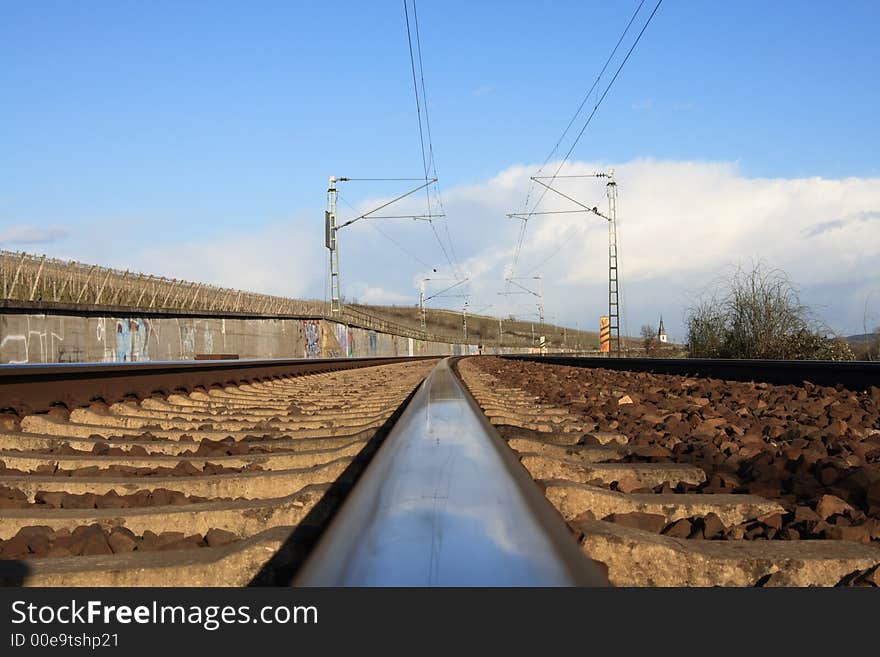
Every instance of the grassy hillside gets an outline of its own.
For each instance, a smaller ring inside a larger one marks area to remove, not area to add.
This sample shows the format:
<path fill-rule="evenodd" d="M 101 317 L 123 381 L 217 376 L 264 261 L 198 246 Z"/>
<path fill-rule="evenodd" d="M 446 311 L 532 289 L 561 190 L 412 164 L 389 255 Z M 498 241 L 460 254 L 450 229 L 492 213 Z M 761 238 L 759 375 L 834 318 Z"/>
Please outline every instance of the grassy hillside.
<path fill-rule="evenodd" d="M 598 331 L 578 331 L 545 323 L 542 328 L 538 322 L 502 319 L 499 326 L 499 318 L 489 316 L 468 314 L 467 319 L 467 329 L 469 340 L 473 341 L 474 337 L 495 345 L 500 337 L 502 344 L 525 346 L 538 346 L 540 336 L 544 335 L 548 349 L 594 350 L 599 348 Z M 426 309 L 426 328 L 429 333 L 433 333 L 464 336 L 463 317 L 461 312 L 439 309 Z M 384 318 L 390 321 L 417 329 L 420 325 L 419 311 L 418 307 L 398 306 L 355 305 L 356 309 Z M 637 339 L 628 339 L 627 344 L 632 347 L 640 346 Z"/>
<path fill-rule="evenodd" d="M 845 339 L 849 344 L 857 360 L 864 360 L 875 361 L 880 360 L 880 327 L 873 332 L 869 333 L 856 335 L 846 336 Z"/>

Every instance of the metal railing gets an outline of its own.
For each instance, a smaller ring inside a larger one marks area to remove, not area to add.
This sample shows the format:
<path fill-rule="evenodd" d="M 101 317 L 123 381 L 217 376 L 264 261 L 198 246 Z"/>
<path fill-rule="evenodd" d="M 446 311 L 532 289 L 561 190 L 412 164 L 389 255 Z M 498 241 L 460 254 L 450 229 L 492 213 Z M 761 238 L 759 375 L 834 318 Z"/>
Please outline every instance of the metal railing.
<path fill-rule="evenodd" d="M 32 302 L 68 303 L 86 306 L 119 306 L 150 310 L 176 310 L 242 313 L 312 317 L 325 315 L 324 302 L 293 299 L 157 276 L 22 253 L 0 251 L 0 281 L 4 298 Z"/>
<path fill-rule="evenodd" d="M 378 317 L 358 309 L 344 306 L 341 313 L 331 314 L 327 303 L 322 301 L 294 299 L 151 275 L 25 253 L 0 250 L 0 283 L 3 299 L 32 303 L 73 305 L 86 308 L 104 307 L 144 312 L 184 311 L 188 313 L 201 312 L 219 315 L 225 313 L 269 317 L 293 317 L 336 321 L 357 327 L 419 340 L 460 343 L 461 336 L 424 331 Z"/>

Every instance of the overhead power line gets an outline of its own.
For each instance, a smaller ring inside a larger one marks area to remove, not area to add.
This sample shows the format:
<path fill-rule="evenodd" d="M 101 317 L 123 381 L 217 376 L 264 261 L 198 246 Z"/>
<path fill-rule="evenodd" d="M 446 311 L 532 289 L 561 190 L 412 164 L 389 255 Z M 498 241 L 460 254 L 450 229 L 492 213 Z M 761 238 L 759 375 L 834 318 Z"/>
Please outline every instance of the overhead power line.
<path fill-rule="evenodd" d="M 445 257 L 455 272 L 456 268 L 434 224 L 435 219 L 446 217 L 438 191 L 439 213 L 433 212 L 431 202 L 431 186 L 437 183 L 437 176 L 430 177 L 429 171 L 436 173 L 433 143 L 431 139 L 427 97 L 425 86 L 416 3 L 412 0 L 416 34 L 416 49 L 418 53 L 419 78 L 416 75 L 416 65 L 407 0 L 404 0 L 404 8 L 410 63 L 419 127 L 419 140 L 421 153 L 423 178 L 354 178 L 330 176 L 327 192 L 327 208 L 324 213 L 325 229 L 325 246 L 329 253 L 330 309 L 332 314 L 341 312 L 342 308 L 338 241 L 339 231 L 364 219 L 385 219 L 408 218 L 414 220 L 426 220 Z M 422 183 L 371 210 L 342 223 L 338 223 L 336 210 L 338 194 L 337 183 L 347 181 L 405 181 Z M 379 211 L 417 192 L 425 189 L 427 206 L 425 214 L 377 215 Z M 422 125 L 422 103 L 425 109 L 425 125 L 427 129 L 430 159 L 425 151 L 425 132 Z M 398 247 L 406 252 L 401 245 L 380 230 L 376 229 Z M 427 267 L 425 262 L 413 254 L 408 255 Z M 421 100 L 419 90 L 419 79 L 421 80 Z M 434 271 L 436 267 L 428 267 Z"/>
<path fill-rule="evenodd" d="M 602 103 L 638 44 L 641 38 L 661 5 L 663 0 L 658 0 L 654 8 L 622 61 L 615 72 L 612 78 L 594 107 L 585 123 L 569 148 L 565 156 L 551 179 L 551 184 L 558 174 L 562 167 L 568 159 L 588 127 Z"/>
<path fill-rule="evenodd" d="M 543 268 L 545 264 L 549 262 L 553 259 L 567 246 L 571 243 L 571 239 L 574 235 L 582 230 L 587 224 L 582 222 L 576 224 L 566 232 L 556 249 L 548 256 L 542 260 L 534 267 L 529 270 L 527 274 L 533 273 Z"/>
<path fill-rule="evenodd" d="M 412 41 L 407 0 L 404 0 L 404 6 L 406 26 L 413 85 L 415 97 L 418 121 L 419 132 L 422 162 L 423 164 L 424 178 L 428 179 L 428 172 L 421 115 L 421 105 L 416 77 L 415 64 Z"/>
<path fill-rule="evenodd" d="M 389 206 L 398 201 L 430 185 L 435 180 L 427 180 L 424 184 L 417 187 L 388 201 L 383 203 L 374 209 L 360 215 L 339 225 L 339 229 L 344 228 L 368 217 L 379 210 Z"/>
<path fill-rule="evenodd" d="M 590 88 L 588 90 L 557 141 L 543 162 L 537 173 L 539 175 L 557 152 L 563 141 L 592 94 L 597 87 L 608 66 L 613 59 L 636 17 L 641 10 L 646 0 L 641 0 L 633 13 L 615 45 Z M 520 232 L 520 236 L 513 260 L 512 269 L 516 268 L 522 245 L 522 241 L 525 231 L 524 225 Z M 530 180 L 523 208 L 523 214 L 530 214 L 528 208 L 535 181 Z M 534 207 L 538 206 L 539 201 Z"/>
<path fill-rule="evenodd" d="M 601 79 L 624 39 L 636 17 L 640 11 L 646 0 L 641 0 L 628 22 L 626 26 L 590 88 L 585 94 L 577 109 L 571 118 L 557 141 L 545 159 L 538 171 L 539 175 L 558 150 L 569 131 L 599 83 Z M 529 193 L 527 194 L 525 205 L 527 208 L 529 199 Z M 530 183 L 529 192 L 533 187 Z"/>
<path fill-rule="evenodd" d="M 428 158 L 432 176 L 439 181 L 435 185 L 437 201 L 440 212 L 445 216 L 446 212 L 443 203 L 436 163 L 435 151 L 433 145 L 432 132 L 430 122 L 430 117 L 425 85 L 419 23 L 416 0 L 412 0 L 416 38 L 422 94 L 422 98 L 425 115 L 425 125 L 428 138 L 429 154 Z M 454 244 L 449 228 L 448 220 L 444 220 L 444 227 L 451 254 L 450 264 L 455 275 L 459 275 L 456 269 L 457 261 Z M 435 235 L 442 248 L 442 243 L 435 230 Z"/>
<path fill-rule="evenodd" d="M 430 117 L 426 89 L 416 1 L 412 0 L 413 19 L 411 27 L 409 15 L 408 1 L 404 0 L 404 8 L 414 93 L 416 103 L 422 161 L 425 180 L 430 176 L 434 178 L 434 186 L 439 214 L 446 215 L 439 186 L 435 154 L 430 124 Z M 432 221 L 429 222 L 433 235 L 453 273 L 458 277 L 458 270 L 455 260 L 453 244 L 447 219 L 444 224 L 449 246 L 448 250 L 444 244 Z M 431 187 L 426 187 L 426 196 L 427 214 L 432 216 L 431 199 Z M 414 29 L 415 35 L 416 47 L 414 52 L 412 34 Z M 425 138 L 426 134 L 428 143 L 427 154 L 425 147 Z M 416 57 L 418 61 L 418 80 L 416 72 Z M 424 129 L 422 123 L 422 109 L 424 109 Z"/>
<path fill-rule="evenodd" d="M 429 269 L 433 269 L 433 267 L 427 263 L 421 258 L 405 247 L 377 226 L 372 222 L 368 222 L 368 225 L 398 248 L 403 253 L 421 265 Z M 350 208 L 356 212 L 356 209 L 340 194 L 338 194 L 338 198 Z M 326 285 L 325 287 L 325 298 L 326 296 Z"/>
<path fill-rule="evenodd" d="M 592 121 L 602 103 L 638 44 L 644 33 L 652 21 L 663 0 L 658 1 L 601 95 L 597 100 L 592 110 L 550 179 L 550 186 L 557 177 Z M 577 118 L 608 67 L 645 2 L 642 0 L 631 17 L 596 79 L 589 89 L 570 122 L 544 162 L 539 170 L 539 174 L 556 152 Z M 520 255 L 528 217 L 524 217 L 511 269 L 515 270 Z M 538 207 L 543 200 L 549 190 L 547 186 L 542 184 L 543 188 L 540 197 L 533 203 L 532 210 Z M 523 214 L 529 215 L 529 200 L 534 186 L 530 184 L 527 193 Z"/>

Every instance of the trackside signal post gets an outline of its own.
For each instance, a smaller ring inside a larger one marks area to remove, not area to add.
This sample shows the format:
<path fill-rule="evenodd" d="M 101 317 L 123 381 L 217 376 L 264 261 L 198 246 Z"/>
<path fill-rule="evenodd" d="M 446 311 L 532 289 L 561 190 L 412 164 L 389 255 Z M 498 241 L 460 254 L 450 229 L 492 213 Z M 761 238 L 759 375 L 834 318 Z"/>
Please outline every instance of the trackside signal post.
<path fill-rule="evenodd" d="M 422 178 L 353 178 L 330 176 L 327 194 L 327 208 L 324 213 L 325 231 L 325 247 L 329 250 L 330 272 L 330 306 L 331 314 L 341 314 L 341 291 L 339 267 L 338 238 L 338 231 L 363 219 L 390 218 L 400 219 L 404 218 L 429 221 L 433 218 L 446 216 L 442 214 L 417 215 L 409 214 L 401 215 L 385 216 L 375 215 L 376 212 L 393 204 L 432 184 L 438 182 L 436 178 L 425 178 L 423 183 Z M 345 222 L 340 225 L 337 221 L 337 183 L 345 181 L 366 181 L 418 181 L 422 183 L 416 187 L 386 202 L 371 210 Z"/>
<path fill-rule="evenodd" d="M 337 220 L 336 207 L 337 201 L 336 176 L 330 176 L 327 197 L 327 210 L 325 210 L 325 245 L 329 252 L 330 290 L 330 308 L 331 314 L 341 314 L 341 302 L 337 232 Z"/>
<path fill-rule="evenodd" d="M 425 279 L 420 280 L 419 297 L 419 306 L 420 328 L 422 332 L 426 332 L 426 321 L 425 298 Z"/>

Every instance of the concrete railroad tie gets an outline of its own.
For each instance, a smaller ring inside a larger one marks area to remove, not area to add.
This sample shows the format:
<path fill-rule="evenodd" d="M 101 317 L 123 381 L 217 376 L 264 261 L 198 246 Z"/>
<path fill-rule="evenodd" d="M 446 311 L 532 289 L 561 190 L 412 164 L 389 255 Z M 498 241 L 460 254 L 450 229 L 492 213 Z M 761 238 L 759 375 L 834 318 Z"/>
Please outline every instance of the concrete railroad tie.
<path fill-rule="evenodd" d="M 303 557 L 308 544 L 330 517 L 355 476 L 361 470 L 403 403 L 437 362 L 420 360 L 276 379 L 105 405 L 27 416 L 0 434 L 0 581 L 29 586 L 142 586 L 174 584 L 208 586 L 244 586 L 256 576 L 273 578 L 272 559 L 281 549 L 288 565 Z M 23 582 L 15 561 L 24 559 L 28 570 Z"/>
<path fill-rule="evenodd" d="M 593 431 L 591 419 L 541 400 L 526 389 L 517 387 L 515 378 L 502 379 L 482 368 L 479 359 L 459 360 L 458 372 L 473 396 L 532 477 L 544 488 L 545 495 L 570 525 L 586 555 L 607 565 L 610 582 L 622 586 L 750 586 L 760 583 L 785 586 L 833 586 L 850 573 L 870 568 L 880 563 L 880 550 L 876 546 L 837 540 L 766 541 L 737 540 L 711 541 L 668 536 L 601 519 L 614 515 L 652 520 L 659 529 L 678 520 L 715 514 L 725 526 L 736 525 L 786 511 L 778 502 L 750 494 L 626 493 L 611 489 L 611 483 L 627 481 L 629 488 L 653 488 L 668 482 L 673 488 L 680 483 L 696 485 L 706 481 L 705 471 L 693 465 L 670 462 L 638 463 L 620 462 L 627 454 L 628 437 L 609 431 Z M 529 367 L 540 368 L 541 364 L 529 363 Z"/>

